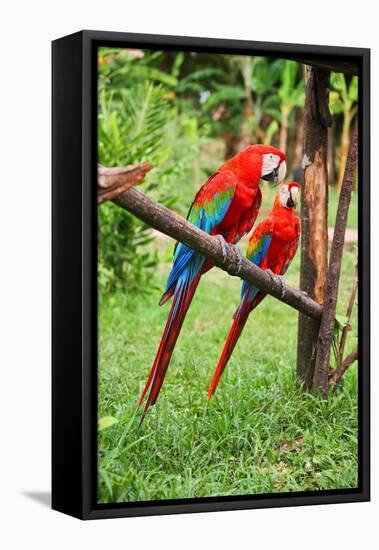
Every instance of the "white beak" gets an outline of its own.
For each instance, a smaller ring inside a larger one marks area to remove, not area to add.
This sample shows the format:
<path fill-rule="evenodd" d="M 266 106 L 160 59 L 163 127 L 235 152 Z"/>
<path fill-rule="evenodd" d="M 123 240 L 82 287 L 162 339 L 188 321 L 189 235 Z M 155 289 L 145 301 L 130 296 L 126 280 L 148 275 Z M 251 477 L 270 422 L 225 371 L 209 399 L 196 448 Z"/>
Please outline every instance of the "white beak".
<path fill-rule="evenodd" d="M 280 184 L 284 179 L 286 175 L 287 169 L 286 161 L 284 159 L 279 166 L 278 177 L 278 184 Z"/>

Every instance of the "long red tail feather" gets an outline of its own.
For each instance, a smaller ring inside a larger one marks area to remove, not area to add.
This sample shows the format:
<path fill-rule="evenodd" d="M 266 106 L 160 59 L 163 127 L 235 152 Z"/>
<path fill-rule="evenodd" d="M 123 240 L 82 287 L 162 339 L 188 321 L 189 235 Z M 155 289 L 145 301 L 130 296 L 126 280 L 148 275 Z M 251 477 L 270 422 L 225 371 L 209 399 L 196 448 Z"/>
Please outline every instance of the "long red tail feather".
<path fill-rule="evenodd" d="M 246 303 L 245 306 L 241 311 L 239 315 L 235 315 L 232 326 L 229 333 L 219 360 L 208 389 L 207 399 L 209 401 L 215 392 L 220 379 L 231 356 L 237 342 L 246 322 L 250 311 Z"/>
<path fill-rule="evenodd" d="M 230 358 L 241 333 L 252 310 L 259 305 L 260 302 L 265 298 L 266 294 L 261 292 L 259 292 L 250 305 L 247 300 L 244 300 L 234 316 L 234 320 L 227 339 L 224 345 L 223 350 L 209 386 L 207 398 L 209 401 L 215 392 L 220 379 Z"/>
<path fill-rule="evenodd" d="M 201 274 L 198 274 L 193 281 L 188 289 L 185 289 L 182 293 L 175 295 L 157 353 L 154 361 L 147 381 L 138 404 L 137 410 L 140 408 L 148 391 L 149 393 L 140 423 L 142 423 L 149 407 L 155 404 L 164 380 L 167 370 L 176 342 L 181 330 L 185 317 L 190 305 L 200 279 Z"/>

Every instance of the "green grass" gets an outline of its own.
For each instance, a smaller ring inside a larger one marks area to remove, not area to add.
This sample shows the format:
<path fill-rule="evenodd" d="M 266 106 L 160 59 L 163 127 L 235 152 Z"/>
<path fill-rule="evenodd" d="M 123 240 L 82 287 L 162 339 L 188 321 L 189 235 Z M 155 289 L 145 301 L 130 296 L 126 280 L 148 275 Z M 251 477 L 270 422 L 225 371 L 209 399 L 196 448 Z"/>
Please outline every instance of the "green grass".
<path fill-rule="evenodd" d="M 335 187 L 329 187 L 329 198 L 328 219 L 328 223 L 329 227 L 334 226 L 335 222 L 336 215 L 339 195 Z M 347 225 L 348 228 L 358 228 L 358 192 L 353 192 L 348 214 Z"/>
<path fill-rule="evenodd" d="M 151 408 L 141 428 L 137 429 L 136 405 L 150 369 L 170 306 L 158 307 L 159 289 L 146 297 L 124 294 L 100 297 L 100 318 L 99 417 L 113 416 L 118 422 L 99 432 L 99 503 L 116 502 L 345 488 L 357 486 L 357 374 L 355 365 L 347 372 L 342 389 L 328 404 L 315 395 L 302 392 L 295 383 L 297 313 L 269 296 L 251 316 L 210 405 L 206 405 L 206 391 L 239 299 L 240 281 L 214 268 L 203 278 L 188 314 L 157 404 Z M 340 289 L 339 312 L 344 313 L 349 295 L 355 259 L 353 249 L 346 247 Z M 297 256 L 286 278 L 290 285 L 298 285 L 299 260 Z M 169 270 L 169 263 L 161 263 L 155 281 L 162 290 Z M 357 327 L 355 317 L 348 345 L 349 349 L 355 344 Z"/>

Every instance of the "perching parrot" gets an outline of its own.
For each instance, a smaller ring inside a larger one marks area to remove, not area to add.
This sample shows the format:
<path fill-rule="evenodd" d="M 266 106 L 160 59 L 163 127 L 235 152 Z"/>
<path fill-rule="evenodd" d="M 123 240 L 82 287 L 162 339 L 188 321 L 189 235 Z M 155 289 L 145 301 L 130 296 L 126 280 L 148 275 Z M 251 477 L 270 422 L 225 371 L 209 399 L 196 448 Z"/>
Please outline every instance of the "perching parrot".
<path fill-rule="evenodd" d="M 234 244 L 253 227 L 261 204 L 261 193 L 259 185 L 261 179 L 278 184 L 284 179 L 286 172 L 285 154 L 272 146 L 260 145 L 253 145 L 246 148 L 224 164 L 206 181 L 197 194 L 186 218 L 196 226 L 209 234 L 219 236 L 225 251 L 225 243 Z M 155 404 L 165 376 L 178 335 L 200 279 L 203 274 L 213 267 L 213 264 L 202 255 L 181 243 L 177 243 L 175 248 L 172 268 L 168 278 L 165 291 L 160 301 L 161 306 L 173 295 L 173 301 L 165 328 L 146 384 L 138 405 L 139 409 L 149 391 L 141 423 L 150 405 Z"/>
<path fill-rule="evenodd" d="M 300 220 L 295 211 L 298 198 L 299 184 L 294 182 L 282 186 L 277 195 L 271 213 L 255 229 L 250 238 L 246 256 L 253 263 L 275 275 L 283 276 L 290 264 L 297 251 L 301 228 Z M 208 400 L 213 396 L 221 376 L 229 360 L 250 313 L 265 298 L 266 294 L 250 283 L 244 280 L 241 291 L 241 302 L 234 316 L 233 323 L 208 389 Z"/>

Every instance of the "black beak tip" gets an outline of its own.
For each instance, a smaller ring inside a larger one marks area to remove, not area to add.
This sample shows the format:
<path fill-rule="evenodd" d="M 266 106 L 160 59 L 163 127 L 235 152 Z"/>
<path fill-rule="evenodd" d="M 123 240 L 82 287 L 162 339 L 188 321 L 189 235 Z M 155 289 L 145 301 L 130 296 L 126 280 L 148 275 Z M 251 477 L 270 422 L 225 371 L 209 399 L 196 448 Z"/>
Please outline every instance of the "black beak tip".
<path fill-rule="evenodd" d="M 279 184 L 278 178 L 279 176 L 279 167 L 276 167 L 273 171 L 268 174 L 267 174 L 264 176 L 262 176 L 262 179 L 269 182 L 275 187 Z"/>

